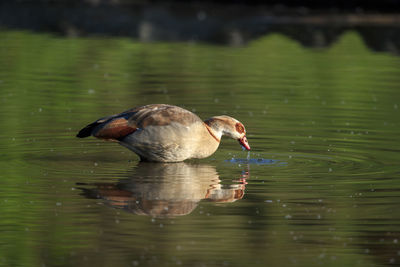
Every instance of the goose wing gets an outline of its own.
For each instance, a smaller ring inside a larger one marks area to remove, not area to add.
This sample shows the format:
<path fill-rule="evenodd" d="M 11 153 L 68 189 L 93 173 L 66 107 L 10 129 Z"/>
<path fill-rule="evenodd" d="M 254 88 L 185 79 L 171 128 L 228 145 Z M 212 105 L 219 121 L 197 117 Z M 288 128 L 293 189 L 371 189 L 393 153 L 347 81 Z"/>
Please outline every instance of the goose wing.
<path fill-rule="evenodd" d="M 99 119 L 83 128 L 77 135 L 77 137 L 83 138 L 91 135 L 101 139 L 116 140 L 120 140 L 128 135 L 133 133 L 138 129 L 143 129 L 149 126 L 162 126 L 169 125 L 174 122 L 185 126 L 189 126 L 194 123 L 202 120 L 199 117 L 191 112 L 182 108 L 176 106 L 163 104 L 153 104 L 134 108 L 118 114 L 105 117 Z"/>

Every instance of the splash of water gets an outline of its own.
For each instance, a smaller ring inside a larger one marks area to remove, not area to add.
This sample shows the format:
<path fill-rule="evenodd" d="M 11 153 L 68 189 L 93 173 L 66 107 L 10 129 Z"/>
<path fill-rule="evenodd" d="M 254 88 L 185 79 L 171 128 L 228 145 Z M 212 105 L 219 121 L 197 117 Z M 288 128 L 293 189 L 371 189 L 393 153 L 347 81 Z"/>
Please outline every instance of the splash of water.
<path fill-rule="evenodd" d="M 283 165 L 287 164 L 285 162 L 281 162 L 277 160 L 260 158 L 256 158 L 252 159 L 250 155 L 250 151 L 247 151 L 247 156 L 245 159 L 237 158 L 233 158 L 229 160 L 226 160 L 227 162 L 243 164 L 250 164 L 265 165 L 276 164 Z M 243 150 L 247 150 L 243 145 L 242 148 Z"/>
<path fill-rule="evenodd" d="M 243 164 L 247 164 L 266 165 L 273 165 L 271 164 L 285 165 L 286 163 L 287 162 L 282 162 L 278 160 L 268 159 L 260 158 L 256 158 L 250 159 L 252 158 L 246 159 L 237 158 L 233 158 L 229 160 L 226 160 L 226 162 Z"/>

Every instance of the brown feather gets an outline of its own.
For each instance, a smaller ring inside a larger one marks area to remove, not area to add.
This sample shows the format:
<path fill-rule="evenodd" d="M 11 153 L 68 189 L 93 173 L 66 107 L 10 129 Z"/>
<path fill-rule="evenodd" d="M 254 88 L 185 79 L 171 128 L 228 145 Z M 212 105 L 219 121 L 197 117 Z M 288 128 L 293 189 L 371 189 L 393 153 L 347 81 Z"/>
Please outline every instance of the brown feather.
<path fill-rule="evenodd" d="M 136 127 L 132 127 L 125 118 L 115 118 L 107 123 L 97 131 L 94 135 L 95 137 L 105 139 L 110 139 L 119 140 L 128 135 L 136 131 L 137 129 Z"/>
<path fill-rule="evenodd" d="M 179 123 L 183 125 L 188 126 L 195 122 L 201 120 L 196 115 L 186 110 L 179 107 L 175 106 L 160 104 L 152 104 L 154 105 L 149 105 L 127 111 L 125 114 L 129 116 L 128 120 L 133 122 L 140 128 L 144 128 L 148 126 L 162 126 L 169 125 L 173 122 Z"/>

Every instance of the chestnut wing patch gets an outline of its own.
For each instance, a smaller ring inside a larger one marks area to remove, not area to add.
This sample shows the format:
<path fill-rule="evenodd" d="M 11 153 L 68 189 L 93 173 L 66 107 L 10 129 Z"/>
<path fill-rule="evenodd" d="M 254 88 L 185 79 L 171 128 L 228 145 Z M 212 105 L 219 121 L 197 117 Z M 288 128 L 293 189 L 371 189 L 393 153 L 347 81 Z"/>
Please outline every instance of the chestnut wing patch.
<path fill-rule="evenodd" d="M 98 138 L 119 140 L 132 133 L 136 131 L 138 127 L 134 127 L 128 123 L 128 120 L 124 118 L 115 118 L 104 124 L 95 132 L 94 136 Z"/>

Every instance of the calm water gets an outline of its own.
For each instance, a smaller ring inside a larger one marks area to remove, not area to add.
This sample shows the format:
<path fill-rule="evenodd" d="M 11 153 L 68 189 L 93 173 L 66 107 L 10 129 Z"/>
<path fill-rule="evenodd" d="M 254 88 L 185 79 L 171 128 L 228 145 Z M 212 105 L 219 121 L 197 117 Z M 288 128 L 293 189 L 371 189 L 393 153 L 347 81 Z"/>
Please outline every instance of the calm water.
<path fill-rule="evenodd" d="M 269 35 L 240 48 L 188 43 L 142 43 L 122 38 L 65 38 L 42 34 L 2 30 L 0 34 L 0 166 L 1 170 L 0 205 L 0 266 L 254 266 L 364 266 L 400 264 L 400 58 L 387 53 L 370 52 L 356 33 L 347 31 L 331 48 L 318 50 L 308 49 L 281 35 Z M 214 115 L 229 114 L 245 124 L 252 149 L 250 156 L 233 140 L 223 139 L 220 149 L 211 158 L 176 164 L 140 164 L 136 155 L 112 142 L 74 138 L 77 130 L 99 117 L 148 103 L 167 103 L 181 106 L 193 111 L 204 119 Z"/>

